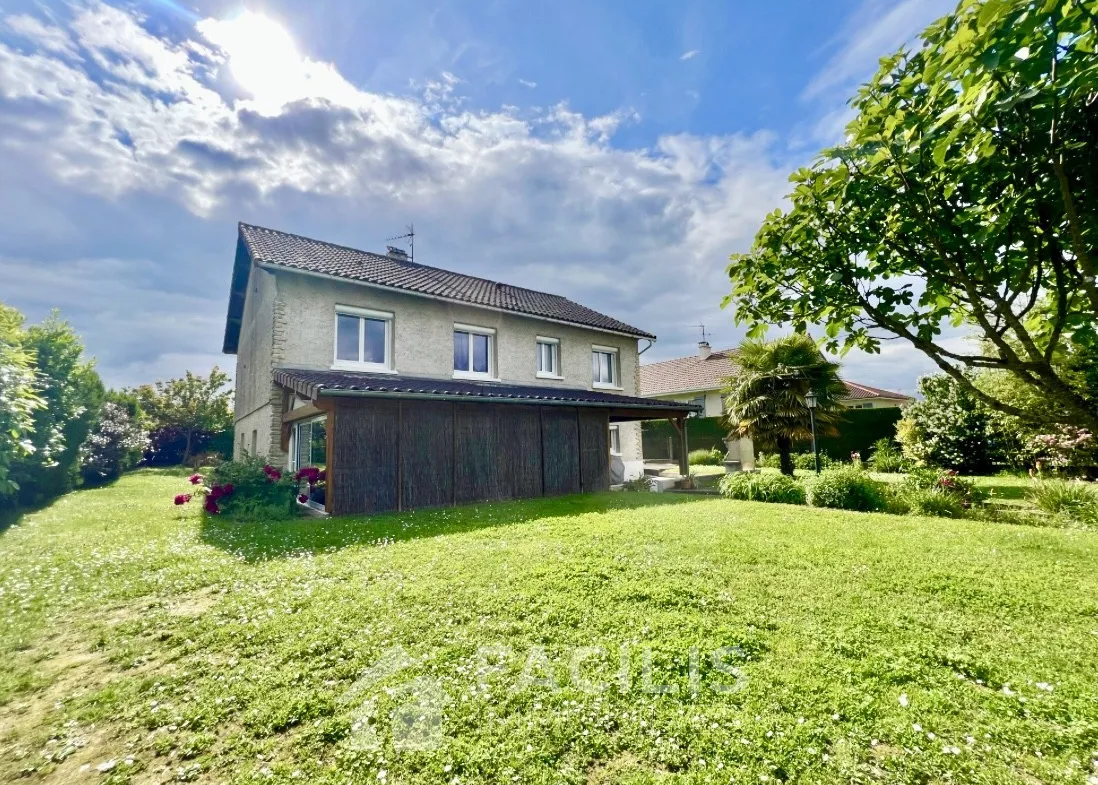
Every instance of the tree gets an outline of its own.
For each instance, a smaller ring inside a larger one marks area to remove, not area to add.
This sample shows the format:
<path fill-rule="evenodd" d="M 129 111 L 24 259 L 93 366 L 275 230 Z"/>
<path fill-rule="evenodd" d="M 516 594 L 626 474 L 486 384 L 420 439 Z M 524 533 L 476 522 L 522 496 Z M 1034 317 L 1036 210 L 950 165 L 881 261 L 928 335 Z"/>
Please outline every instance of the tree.
<path fill-rule="evenodd" d="M 38 393 L 32 354 L 24 348 L 23 316 L 17 310 L 0 303 L 0 507 L 18 490 L 18 483 L 10 477 L 11 468 L 16 459 L 25 457 L 36 449 L 31 438 L 34 426 L 34 413 L 45 405 Z"/>
<path fill-rule="evenodd" d="M 792 446 L 794 441 L 811 438 L 809 412 L 804 399 L 810 389 L 816 393 L 818 404 L 815 415 L 819 434 L 835 434 L 834 424 L 841 419 L 838 400 L 847 392 L 838 375 L 838 365 L 825 359 L 814 341 L 806 334 L 795 334 L 770 342 L 748 340 L 740 346 L 735 360 L 741 371 L 726 381 L 725 398 L 725 414 L 731 430 L 740 436 L 749 436 L 760 445 L 772 445 L 779 451 L 782 473 L 793 476 Z"/>
<path fill-rule="evenodd" d="M 767 323 L 825 324 L 829 350 L 879 350 L 882 338 L 907 340 L 971 395 L 1000 412 L 1024 418 L 1026 412 L 976 386 L 964 369 L 1002 369 L 1036 390 L 1062 418 L 1098 432 L 1098 405 L 1092 391 L 1072 370 L 1091 366 L 1098 340 L 1098 101 L 1098 0 L 962 0 L 956 11 L 925 30 L 921 49 L 891 56 L 851 103 L 857 111 L 843 144 L 824 151 L 814 165 L 792 175 L 791 209 L 768 216 L 750 253 L 733 256 L 728 268 L 737 320 L 752 325 L 748 336 L 759 337 Z M 983 341 L 980 349 L 961 349 L 943 338 L 949 324 L 973 328 Z"/>
<path fill-rule="evenodd" d="M 101 407 L 96 425 L 81 448 L 81 468 L 84 481 L 89 484 L 98 484 L 117 479 L 125 470 L 134 466 L 140 459 L 148 443 L 148 434 L 132 416 L 125 406 L 108 401 Z"/>
<path fill-rule="evenodd" d="M 1026 439 L 1016 422 L 992 410 L 971 393 L 969 386 L 959 384 L 950 376 L 938 374 L 919 378 L 918 388 L 921 398 L 905 407 L 903 419 L 897 424 L 897 435 L 906 456 L 923 465 L 952 469 L 969 474 L 987 473 L 1004 465 L 1021 466 Z"/>
<path fill-rule="evenodd" d="M 55 312 L 40 324 L 31 326 L 23 333 L 22 346 L 33 357 L 39 394 L 45 404 L 33 411 L 32 451 L 12 462 L 11 478 L 19 484 L 19 501 L 23 504 L 35 504 L 73 489 L 80 481 L 79 465 L 80 449 L 91 429 L 104 395 L 103 386 L 91 360 L 85 359 L 82 340 L 73 328 Z"/>
<path fill-rule="evenodd" d="M 187 371 L 184 377 L 142 386 L 137 389 L 137 396 L 154 432 L 177 428 L 184 436 L 184 447 L 182 460 L 185 464 L 190 459 L 197 437 L 214 432 L 232 429 L 233 416 L 230 404 L 232 392 L 227 387 L 229 376 L 215 366 L 207 378 Z"/>

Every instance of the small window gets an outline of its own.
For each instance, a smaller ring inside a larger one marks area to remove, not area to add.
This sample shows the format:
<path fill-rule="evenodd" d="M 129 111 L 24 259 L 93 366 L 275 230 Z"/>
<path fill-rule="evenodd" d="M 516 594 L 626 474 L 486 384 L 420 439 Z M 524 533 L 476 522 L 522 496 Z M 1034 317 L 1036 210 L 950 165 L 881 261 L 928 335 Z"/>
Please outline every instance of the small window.
<path fill-rule="evenodd" d="M 688 402 L 691 404 L 700 407 L 701 411 L 692 413 L 688 416 L 697 417 L 705 417 L 705 394 L 697 395 Z"/>
<path fill-rule="evenodd" d="M 562 378 L 560 367 L 560 339 L 537 337 L 536 342 L 537 368 L 537 376 L 544 378 Z"/>
<path fill-rule="evenodd" d="M 388 371 L 392 369 L 391 355 L 393 314 L 337 305 L 334 367 L 361 370 Z"/>
<path fill-rule="evenodd" d="M 613 424 L 609 429 L 609 450 L 612 455 L 621 455 L 619 426 Z"/>
<path fill-rule="evenodd" d="M 453 335 L 454 345 L 454 376 L 491 377 L 493 366 L 494 331 L 488 328 L 482 328 L 456 324 Z"/>
<path fill-rule="evenodd" d="M 251 433 L 251 442 L 250 457 L 257 457 L 257 451 L 258 433 L 256 429 L 253 429 Z"/>
<path fill-rule="evenodd" d="M 326 449 L 326 417 L 322 417 L 296 423 L 291 431 L 291 439 L 289 459 L 289 468 L 294 471 L 307 467 L 325 468 L 327 456 Z"/>
<path fill-rule="evenodd" d="M 593 347 L 592 357 L 593 386 L 616 388 L 620 387 L 618 380 L 618 351 L 612 348 L 604 347 Z"/>

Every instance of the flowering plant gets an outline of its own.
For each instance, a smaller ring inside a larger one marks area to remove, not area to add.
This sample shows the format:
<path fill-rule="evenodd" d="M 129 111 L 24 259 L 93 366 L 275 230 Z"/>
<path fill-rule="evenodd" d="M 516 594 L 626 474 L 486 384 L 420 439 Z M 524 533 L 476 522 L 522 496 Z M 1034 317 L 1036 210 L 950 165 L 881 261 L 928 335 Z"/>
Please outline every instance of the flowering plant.
<path fill-rule="evenodd" d="M 297 498 L 300 503 L 305 504 L 311 500 L 319 503 L 323 503 L 326 490 L 326 471 L 317 467 L 304 467 L 295 474 L 293 479 L 301 490 Z"/>
<path fill-rule="evenodd" d="M 203 499 L 203 510 L 208 514 L 215 515 L 225 512 L 235 513 L 246 512 L 262 513 L 263 517 L 290 511 L 298 483 L 293 479 L 284 475 L 279 469 L 258 459 L 247 458 L 242 460 L 225 462 L 213 469 L 207 477 L 196 472 L 187 479 L 194 489 L 189 493 L 178 494 L 173 498 L 176 505 L 186 504 L 195 499 Z"/>
<path fill-rule="evenodd" d="M 1030 440 L 1030 449 L 1035 457 L 1038 468 L 1045 461 L 1059 469 L 1071 468 L 1082 469 L 1092 467 L 1098 462 L 1098 444 L 1093 433 L 1087 429 L 1068 425 L 1061 425 L 1055 433 L 1036 434 Z"/>

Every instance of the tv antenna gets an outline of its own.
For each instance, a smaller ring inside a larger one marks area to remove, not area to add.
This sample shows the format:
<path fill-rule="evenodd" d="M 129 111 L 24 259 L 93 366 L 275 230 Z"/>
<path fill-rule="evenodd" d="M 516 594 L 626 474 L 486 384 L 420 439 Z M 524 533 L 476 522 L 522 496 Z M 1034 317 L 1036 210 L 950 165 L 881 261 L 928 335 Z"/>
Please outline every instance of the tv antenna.
<path fill-rule="evenodd" d="M 711 337 L 711 334 L 707 332 L 704 324 L 698 325 L 701 332 L 701 341 L 704 343 L 708 343 L 708 338 Z"/>
<path fill-rule="evenodd" d="M 415 234 L 414 229 L 414 225 L 410 223 L 406 227 L 406 233 L 392 237 L 386 238 L 386 242 L 407 239 L 409 242 L 409 257 L 410 261 L 414 262 L 414 240 Z"/>

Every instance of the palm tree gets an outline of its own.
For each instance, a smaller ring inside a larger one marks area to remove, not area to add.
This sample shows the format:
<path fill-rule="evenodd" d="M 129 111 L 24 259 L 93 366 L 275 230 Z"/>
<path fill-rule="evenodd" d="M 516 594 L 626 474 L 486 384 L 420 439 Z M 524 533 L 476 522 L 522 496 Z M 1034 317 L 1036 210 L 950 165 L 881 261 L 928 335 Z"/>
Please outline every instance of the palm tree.
<path fill-rule="evenodd" d="M 809 411 L 804 397 L 811 389 L 815 392 L 818 402 L 815 414 L 818 434 L 829 435 L 836 433 L 835 423 L 842 419 L 838 401 L 847 391 L 838 375 L 839 365 L 825 359 L 814 340 L 806 334 L 794 334 L 770 342 L 749 340 L 741 344 L 735 359 L 740 371 L 726 380 L 725 397 L 725 415 L 733 434 L 751 437 L 758 444 L 776 447 L 780 457 L 782 473 L 793 476 L 792 446 L 794 442 L 811 438 Z"/>

